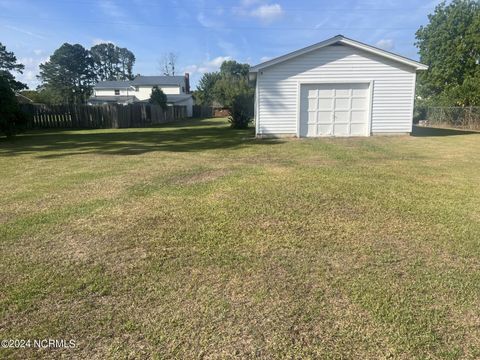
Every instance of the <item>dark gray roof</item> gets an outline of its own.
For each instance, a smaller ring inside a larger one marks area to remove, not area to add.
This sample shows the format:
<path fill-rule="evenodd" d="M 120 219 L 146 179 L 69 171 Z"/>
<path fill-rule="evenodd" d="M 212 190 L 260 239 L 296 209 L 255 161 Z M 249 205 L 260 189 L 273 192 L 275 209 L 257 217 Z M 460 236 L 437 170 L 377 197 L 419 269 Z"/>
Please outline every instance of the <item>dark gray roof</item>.
<path fill-rule="evenodd" d="M 93 96 L 88 99 L 88 103 L 94 104 L 97 103 L 103 103 L 107 102 L 116 103 L 129 103 L 138 101 L 138 99 L 134 96 Z"/>
<path fill-rule="evenodd" d="M 98 82 L 95 86 L 96 89 L 125 89 L 134 86 L 153 86 L 158 85 L 169 86 L 185 86 L 185 76 L 137 76 L 134 80 L 130 81 L 104 81 Z"/>
<path fill-rule="evenodd" d="M 186 100 L 192 97 L 192 95 L 190 94 L 167 94 L 167 102 L 170 103 L 175 103 Z"/>
<path fill-rule="evenodd" d="M 184 101 L 190 98 L 192 98 L 192 95 L 190 94 L 166 94 L 167 98 L 167 103 L 170 104 L 174 104 L 178 102 Z M 147 100 L 143 100 L 139 102 L 147 103 L 149 102 L 148 98 Z"/>
<path fill-rule="evenodd" d="M 131 85 L 138 86 L 168 85 L 185 86 L 185 80 L 184 76 L 138 76 L 133 80 L 131 81 Z"/>
<path fill-rule="evenodd" d="M 130 81 L 100 81 L 102 82 L 98 82 L 95 86 L 96 89 L 121 89 L 130 88 L 132 85 Z"/>

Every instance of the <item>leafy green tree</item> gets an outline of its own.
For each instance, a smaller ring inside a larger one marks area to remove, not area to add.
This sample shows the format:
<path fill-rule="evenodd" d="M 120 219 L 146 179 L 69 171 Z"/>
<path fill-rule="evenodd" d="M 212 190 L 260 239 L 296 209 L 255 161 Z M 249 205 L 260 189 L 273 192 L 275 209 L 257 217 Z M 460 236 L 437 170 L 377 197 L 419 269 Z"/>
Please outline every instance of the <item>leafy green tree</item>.
<path fill-rule="evenodd" d="M 216 101 L 220 103 L 225 107 L 229 108 L 231 107 L 236 96 L 246 93 L 252 94 L 252 100 L 254 91 L 250 85 L 247 79 L 243 78 L 231 77 L 227 77 L 223 76 L 215 83 L 214 90 L 214 96 Z"/>
<path fill-rule="evenodd" d="M 4 77 L 0 75 L 0 132 L 7 136 L 7 138 L 14 136 L 14 135 L 25 127 L 27 120 L 26 115 L 21 112 L 18 102 L 8 80 Z"/>
<path fill-rule="evenodd" d="M 167 97 L 164 92 L 160 89 L 156 87 L 152 90 L 152 92 L 149 101 L 149 103 L 161 106 L 163 110 L 167 110 Z"/>
<path fill-rule="evenodd" d="M 32 100 L 34 103 L 38 103 L 50 105 L 58 105 L 64 103 L 64 98 L 60 92 L 54 91 L 50 88 L 42 88 L 35 90 L 27 90 L 21 91 L 21 94 Z"/>
<path fill-rule="evenodd" d="M 416 45 L 419 49 L 420 61 L 430 66 L 429 70 L 419 74 L 419 94 L 426 102 L 448 105 L 480 105 L 479 97 L 480 77 L 480 2 L 475 0 L 453 0 L 448 6 L 445 1 L 437 6 L 433 14 L 429 15 L 429 24 L 421 27 L 416 34 Z"/>
<path fill-rule="evenodd" d="M 0 42 L 0 76 L 7 80 L 11 89 L 15 91 L 21 90 L 27 88 L 27 85 L 18 81 L 16 81 L 12 71 L 17 72 L 21 74 L 24 69 L 24 65 L 17 63 L 17 59 L 13 52 L 7 51 L 5 46 Z"/>
<path fill-rule="evenodd" d="M 220 74 L 225 77 L 238 78 L 248 78 L 248 74 L 250 69 L 250 65 L 248 64 L 243 64 L 239 63 L 234 60 L 229 60 L 223 62 L 220 68 Z"/>
<path fill-rule="evenodd" d="M 196 100 L 198 104 L 206 106 L 212 106 L 214 99 L 214 88 L 217 81 L 221 79 L 220 73 L 216 72 L 212 72 L 208 73 L 204 73 L 198 84 L 197 89 L 195 93 Z"/>
<path fill-rule="evenodd" d="M 211 106 L 214 101 L 218 102 L 229 109 L 231 114 L 229 120 L 233 128 L 246 128 L 253 119 L 254 97 L 254 89 L 249 85 L 248 75 L 250 67 L 249 64 L 242 64 L 232 60 L 222 62 L 219 72 L 205 73 L 199 82 L 195 96 L 198 103 L 204 105 Z"/>
<path fill-rule="evenodd" d="M 133 53 L 126 48 L 120 48 L 111 43 L 102 43 L 92 47 L 90 50 L 94 63 L 96 77 L 98 81 L 113 80 L 129 80 L 133 79 L 133 66 L 135 62 L 135 57 Z"/>
<path fill-rule="evenodd" d="M 54 94 L 63 98 L 64 102 L 79 103 L 85 102 L 90 94 L 95 79 L 94 70 L 94 63 L 89 51 L 79 44 L 72 45 L 65 42 L 59 49 L 57 49 L 47 62 L 40 65 L 40 73 L 39 78 L 42 82 L 40 89 Z"/>
<path fill-rule="evenodd" d="M 248 64 L 241 64 L 234 61 L 226 61 L 221 65 L 220 72 L 220 79 L 216 81 L 213 91 L 215 100 L 219 102 L 229 109 L 231 114 L 229 118 L 230 123 L 233 128 L 247 128 L 253 118 L 254 98 L 254 89 L 249 85 L 248 75 L 250 67 Z"/>

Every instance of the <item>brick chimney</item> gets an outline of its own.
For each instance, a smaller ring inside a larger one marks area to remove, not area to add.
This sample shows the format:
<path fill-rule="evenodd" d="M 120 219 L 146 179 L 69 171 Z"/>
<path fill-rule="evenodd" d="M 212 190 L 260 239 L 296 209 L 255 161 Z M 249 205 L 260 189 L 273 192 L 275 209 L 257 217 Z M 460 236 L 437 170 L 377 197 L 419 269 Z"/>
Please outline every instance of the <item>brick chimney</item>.
<path fill-rule="evenodd" d="M 185 73 L 184 78 L 185 76 L 185 91 L 188 95 L 190 92 L 190 88 L 189 73 Z"/>

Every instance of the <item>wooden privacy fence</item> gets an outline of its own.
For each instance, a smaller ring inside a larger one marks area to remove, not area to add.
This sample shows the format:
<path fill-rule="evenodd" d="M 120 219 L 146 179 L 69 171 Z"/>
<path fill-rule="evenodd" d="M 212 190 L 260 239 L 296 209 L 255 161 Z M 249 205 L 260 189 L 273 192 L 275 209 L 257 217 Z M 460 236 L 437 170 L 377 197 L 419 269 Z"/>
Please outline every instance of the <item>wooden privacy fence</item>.
<path fill-rule="evenodd" d="M 117 128 L 144 127 L 181 120 L 186 118 L 186 106 L 170 106 L 164 111 L 159 105 L 143 104 L 133 104 L 125 105 L 113 104 L 92 106 L 88 105 L 57 105 L 21 104 L 22 110 L 29 115 L 29 128 L 74 128 L 81 129 L 104 128 Z"/>
<path fill-rule="evenodd" d="M 226 117 L 230 116 L 230 112 L 228 109 L 224 108 L 214 107 L 210 106 L 194 105 L 193 108 L 193 117 L 196 118 L 201 118 L 222 117 Z"/>
<path fill-rule="evenodd" d="M 194 119 L 195 118 L 208 118 L 213 117 L 213 108 L 209 106 L 195 105 L 194 105 L 192 110 Z"/>

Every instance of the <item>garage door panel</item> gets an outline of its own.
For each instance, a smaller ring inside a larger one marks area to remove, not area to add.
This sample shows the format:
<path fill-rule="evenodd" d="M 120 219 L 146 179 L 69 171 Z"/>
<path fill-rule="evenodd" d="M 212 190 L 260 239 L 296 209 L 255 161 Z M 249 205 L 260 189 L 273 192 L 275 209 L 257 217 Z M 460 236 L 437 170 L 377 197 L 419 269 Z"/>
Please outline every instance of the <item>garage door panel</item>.
<path fill-rule="evenodd" d="M 335 123 L 333 129 L 333 134 L 336 136 L 348 136 L 349 134 L 349 125 L 347 124 L 339 124 Z"/>
<path fill-rule="evenodd" d="M 344 89 L 340 88 L 335 90 L 335 96 L 338 97 L 349 97 L 350 95 L 350 91 L 352 91 L 348 88 L 346 88 Z"/>
<path fill-rule="evenodd" d="M 340 123 L 347 123 L 347 125 L 350 121 L 350 111 L 340 111 L 336 110 L 334 120 L 335 124 Z"/>
<path fill-rule="evenodd" d="M 332 98 L 319 98 L 318 101 L 318 109 L 333 110 L 333 108 L 334 102 Z"/>
<path fill-rule="evenodd" d="M 352 89 L 352 96 L 355 97 L 366 97 L 368 94 L 368 84 L 357 84 L 357 86 L 354 86 Z"/>
<path fill-rule="evenodd" d="M 307 134 L 308 134 L 307 136 L 313 137 L 318 136 L 317 133 L 317 129 L 318 125 L 316 124 L 308 124 Z"/>
<path fill-rule="evenodd" d="M 331 124 L 319 124 L 318 127 L 318 136 L 331 136 L 332 134 L 333 125 Z"/>
<path fill-rule="evenodd" d="M 301 86 L 301 94 L 300 111 L 301 115 L 300 134 L 307 137 L 330 136 L 368 136 L 369 84 L 346 84 L 310 84 Z"/>
<path fill-rule="evenodd" d="M 366 111 L 351 110 L 351 123 L 366 123 Z"/>
<path fill-rule="evenodd" d="M 323 97 L 330 98 L 334 96 L 334 90 L 332 89 L 319 88 L 318 91 L 318 95 L 319 97 Z"/>
<path fill-rule="evenodd" d="M 309 111 L 312 110 L 317 110 L 318 99 L 316 98 L 309 98 L 308 101 L 308 107 Z"/>
<path fill-rule="evenodd" d="M 366 98 L 352 98 L 351 108 L 353 109 L 366 110 L 367 106 L 367 103 Z"/>
<path fill-rule="evenodd" d="M 332 123 L 333 115 L 333 111 L 318 111 L 318 115 L 317 122 L 327 124 Z"/>
<path fill-rule="evenodd" d="M 335 98 L 335 110 L 349 110 L 350 106 L 350 99 L 348 98 Z"/>
<path fill-rule="evenodd" d="M 350 135 L 353 136 L 364 136 L 366 133 L 367 129 L 366 124 L 353 124 L 353 123 L 349 126 L 351 126 L 350 131 Z"/>

